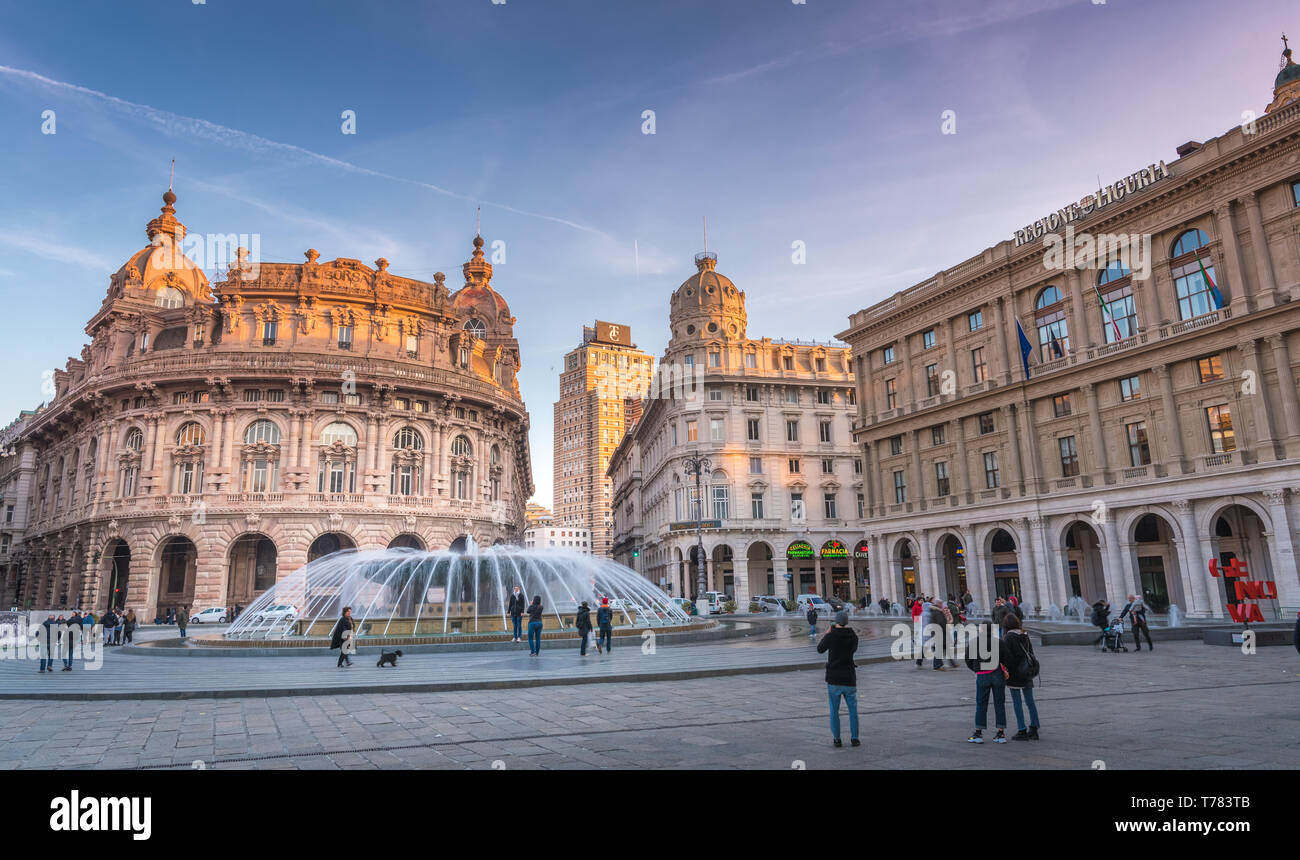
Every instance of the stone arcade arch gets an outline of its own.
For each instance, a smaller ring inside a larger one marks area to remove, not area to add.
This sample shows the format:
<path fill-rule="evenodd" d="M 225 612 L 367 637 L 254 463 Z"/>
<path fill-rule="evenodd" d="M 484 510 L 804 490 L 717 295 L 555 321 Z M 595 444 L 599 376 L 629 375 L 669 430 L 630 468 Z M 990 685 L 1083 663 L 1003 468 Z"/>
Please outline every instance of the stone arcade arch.
<path fill-rule="evenodd" d="M 919 559 L 918 544 L 909 535 L 895 541 L 891 554 L 892 582 L 898 597 L 890 596 L 892 600 L 905 605 L 905 597 L 919 593 L 918 576 Z"/>
<path fill-rule="evenodd" d="M 784 595 L 776 590 L 778 586 L 774 579 L 775 573 L 773 548 L 766 541 L 755 541 L 746 549 L 747 571 L 750 597 L 762 595 Z M 784 587 L 784 581 L 779 585 Z"/>
<path fill-rule="evenodd" d="M 225 600 L 228 607 L 245 607 L 256 597 L 274 585 L 278 577 L 278 550 L 274 541 L 264 533 L 244 533 L 231 543 L 228 555 L 227 587 Z"/>
<path fill-rule="evenodd" d="M 1171 519 L 1156 511 L 1148 511 L 1133 519 L 1124 532 L 1130 543 L 1133 570 L 1137 577 L 1137 585 L 1149 609 L 1157 614 L 1166 612 L 1172 603 L 1185 610 L 1189 607 L 1188 593 L 1184 586 L 1178 558 L 1176 526 Z M 1125 596 L 1133 586 L 1129 585 Z"/>
<path fill-rule="evenodd" d="M 96 608 L 99 614 L 110 608 L 119 609 L 125 608 L 127 597 L 127 586 L 130 576 L 131 552 L 128 544 L 123 538 L 114 538 L 106 546 L 101 555 L 100 572 L 102 586 L 100 590 L 101 597 Z"/>
<path fill-rule="evenodd" d="M 959 535 L 949 532 L 941 536 L 937 544 L 934 557 L 936 561 L 939 586 L 935 596 L 946 600 L 950 594 L 954 598 L 959 598 L 968 588 L 965 548 Z"/>
<path fill-rule="evenodd" d="M 328 555 L 344 550 L 357 548 L 355 542 L 346 534 L 339 532 L 327 532 L 318 536 L 309 547 L 307 559 L 309 563 Z"/>
<path fill-rule="evenodd" d="M 1242 499 L 1236 499 L 1220 506 L 1211 513 L 1209 534 L 1210 554 L 1207 558 L 1216 559 L 1221 567 L 1228 565 L 1235 557 L 1246 565 L 1250 580 L 1276 580 L 1280 574 L 1294 576 L 1294 572 L 1278 572 L 1273 563 L 1268 542 L 1273 528 L 1267 513 Z M 1212 578 L 1207 576 L 1217 589 L 1212 601 L 1221 607 L 1239 602 L 1231 579 L 1222 577 Z M 1258 603 L 1266 621 L 1280 618 L 1278 601 L 1259 599 Z"/>
<path fill-rule="evenodd" d="M 734 554 L 732 548 L 726 544 L 718 544 L 712 549 L 711 568 L 709 575 L 710 588 L 722 591 L 731 599 L 735 600 L 736 592 L 734 577 Z"/>
<path fill-rule="evenodd" d="M 198 551 L 193 541 L 182 535 L 175 535 L 165 539 L 159 546 L 156 603 L 158 613 L 168 608 L 193 607 L 197 571 Z"/>
<path fill-rule="evenodd" d="M 401 533 L 394 537 L 388 544 L 388 548 L 407 548 L 424 551 L 427 548 L 424 542 L 419 536 L 409 533 Z"/>
<path fill-rule="evenodd" d="M 1101 536 L 1096 528 L 1086 520 L 1074 519 L 1066 523 L 1060 532 L 1057 547 L 1063 563 L 1066 579 L 1066 600 L 1078 595 L 1090 604 L 1107 596 L 1107 589 Z"/>
<path fill-rule="evenodd" d="M 1013 595 L 1023 602 L 1024 596 L 1022 590 L 1022 573 L 1019 566 L 1018 542 L 1010 529 L 1000 526 L 992 529 L 986 536 L 984 543 L 984 557 L 988 559 L 992 569 L 995 597 L 1009 597 Z"/>

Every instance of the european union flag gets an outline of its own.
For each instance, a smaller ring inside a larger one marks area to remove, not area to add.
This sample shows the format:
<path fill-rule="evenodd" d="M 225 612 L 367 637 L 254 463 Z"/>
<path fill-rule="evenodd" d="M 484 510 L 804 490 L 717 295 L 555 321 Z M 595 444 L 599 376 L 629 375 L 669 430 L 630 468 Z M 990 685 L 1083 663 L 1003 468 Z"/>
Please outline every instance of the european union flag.
<path fill-rule="evenodd" d="M 1023 366 L 1026 380 L 1030 378 L 1030 364 L 1029 359 L 1033 352 L 1033 347 L 1026 334 L 1018 318 L 1017 323 L 1018 337 Z"/>

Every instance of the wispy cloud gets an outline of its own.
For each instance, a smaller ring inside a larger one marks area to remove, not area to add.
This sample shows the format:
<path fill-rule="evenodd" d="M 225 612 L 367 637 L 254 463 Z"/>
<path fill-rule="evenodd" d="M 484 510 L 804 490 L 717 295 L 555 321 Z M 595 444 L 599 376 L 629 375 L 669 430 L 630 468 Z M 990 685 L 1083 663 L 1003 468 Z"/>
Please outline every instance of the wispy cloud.
<path fill-rule="evenodd" d="M 135 119 L 149 124 L 171 137 L 200 139 L 233 149 L 320 164 L 346 172 L 373 177 L 421 188 L 445 196 L 563 225 L 580 231 L 610 238 L 604 231 L 563 217 L 527 210 L 504 203 L 476 198 L 432 183 L 397 176 L 312 151 L 302 147 L 273 140 L 248 132 L 214 123 L 200 118 L 188 117 L 130 101 L 79 85 L 53 79 L 32 71 L 0 65 L 0 73 L 18 81 L 79 95 L 97 100 Z"/>
<path fill-rule="evenodd" d="M 53 241 L 42 235 L 31 232 L 0 228 L 0 244 L 36 255 L 40 257 L 62 263 L 78 265 L 102 271 L 115 268 L 107 259 L 89 250 Z"/>

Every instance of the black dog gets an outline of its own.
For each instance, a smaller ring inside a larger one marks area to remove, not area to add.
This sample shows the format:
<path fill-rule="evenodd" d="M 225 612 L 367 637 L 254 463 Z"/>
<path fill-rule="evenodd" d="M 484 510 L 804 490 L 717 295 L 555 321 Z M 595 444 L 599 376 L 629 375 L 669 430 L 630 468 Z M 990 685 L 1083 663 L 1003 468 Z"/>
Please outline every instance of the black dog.
<path fill-rule="evenodd" d="M 394 667 L 398 666 L 397 665 L 398 658 L 402 656 L 403 652 L 399 649 L 392 652 L 381 652 L 381 657 L 377 663 L 377 667 L 383 667 L 386 663 Z"/>

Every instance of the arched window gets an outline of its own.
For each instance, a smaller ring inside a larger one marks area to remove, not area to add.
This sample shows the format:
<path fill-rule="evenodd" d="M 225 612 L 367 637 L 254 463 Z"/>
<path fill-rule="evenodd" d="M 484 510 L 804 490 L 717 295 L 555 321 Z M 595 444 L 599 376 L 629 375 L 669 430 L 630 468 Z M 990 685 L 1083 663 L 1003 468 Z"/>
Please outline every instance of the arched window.
<path fill-rule="evenodd" d="M 475 337 L 481 339 L 485 337 L 486 333 L 486 326 L 484 322 L 476 318 L 472 318 L 464 324 L 464 330 L 471 333 Z"/>
<path fill-rule="evenodd" d="M 1098 277 L 1098 292 L 1101 298 L 1101 321 L 1106 343 L 1116 343 L 1138 334 L 1138 320 L 1130 270 L 1121 260 L 1111 261 Z"/>
<path fill-rule="evenodd" d="M 184 300 L 184 295 L 179 289 L 172 287 L 165 287 L 159 291 L 155 302 L 156 306 L 164 308 L 178 308 L 183 306 Z"/>
<path fill-rule="evenodd" d="M 244 440 L 246 444 L 266 443 L 274 445 L 280 443 L 281 435 L 279 428 L 274 422 L 266 419 L 256 421 L 247 428 Z"/>
<path fill-rule="evenodd" d="M 125 440 L 126 451 L 121 459 L 119 491 L 119 496 L 128 497 L 135 495 L 144 439 L 143 431 L 139 428 L 131 428 L 127 433 Z"/>
<path fill-rule="evenodd" d="M 358 435 L 352 426 L 344 422 L 333 422 L 325 427 L 321 434 L 321 442 L 323 446 L 318 477 L 318 492 L 335 494 L 355 492 L 355 478 Z"/>
<path fill-rule="evenodd" d="M 333 422 L 325 427 L 321 436 L 321 442 L 327 446 L 339 442 L 348 447 L 356 447 L 358 440 L 358 435 L 352 426 L 344 422 Z"/>
<path fill-rule="evenodd" d="M 499 446 L 493 445 L 490 450 L 489 457 L 490 472 L 489 485 L 490 501 L 495 502 L 500 501 L 501 495 L 501 473 L 502 469 L 501 454 Z"/>
<path fill-rule="evenodd" d="M 206 434 L 202 426 L 195 422 L 187 422 L 177 431 L 176 438 L 177 451 L 173 455 L 172 493 L 183 495 L 198 494 L 202 492 L 203 460 L 203 446 L 206 441 Z"/>
<path fill-rule="evenodd" d="M 394 437 L 393 447 L 399 449 L 409 449 L 417 451 L 423 450 L 424 444 L 423 438 L 419 431 L 412 427 L 407 426 L 400 429 Z"/>
<path fill-rule="evenodd" d="M 712 518 L 720 520 L 729 519 L 729 487 L 726 474 L 719 470 L 712 474 L 710 491 L 712 504 Z"/>
<path fill-rule="evenodd" d="M 1068 324 L 1060 291 L 1056 286 L 1048 286 L 1039 293 L 1035 303 L 1035 318 L 1040 349 L 1040 359 L 1045 362 L 1064 357 L 1069 348 Z"/>
<path fill-rule="evenodd" d="M 473 449 L 469 439 L 461 434 L 454 439 L 451 448 L 453 460 L 451 467 L 452 487 L 452 498 L 459 500 L 469 500 L 471 496 L 473 469 L 472 455 Z"/>
<path fill-rule="evenodd" d="M 177 431 L 176 438 L 176 442 L 177 446 L 201 446 L 205 444 L 206 440 L 206 434 L 202 426 L 196 422 L 187 422 Z"/>
<path fill-rule="evenodd" d="M 407 426 L 398 430 L 393 439 L 393 447 L 397 450 L 393 453 L 390 480 L 390 494 L 407 496 L 420 495 L 422 491 L 422 464 L 423 458 L 420 453 L 424 447 L 423 435 L 413 427 Z"/>
<path fill-rule="evenodd" d="M 490 452 L 490 465 L 496 467 L 501 465 L 501 455 L 499 446 L 493 445 Z"/>
<path fill-rule="evenodd" d="M 125 442 L 127 448 L 137 452 L 142 450 L 144 439 L 143 431 L 139 428 L 132 428 L 128 433 L 126 437 Z"/>
<path fill-rule="evenodd" d="M 1171 266 L 1179 308 L 1180 319 L 1186 320 L 1216 311 L 1224 306 L 1224 298 L 1218 287 L 1212 256 L 1207 246 L 1209 240 L 1207 235 L 1199 229 L 1191 229 L 1181 234 L 1174 244 L 1171 253 Z"/>

